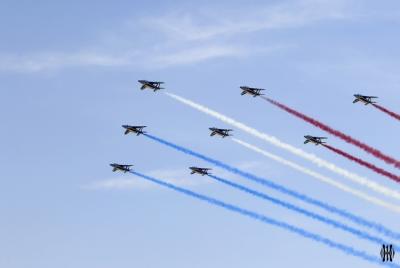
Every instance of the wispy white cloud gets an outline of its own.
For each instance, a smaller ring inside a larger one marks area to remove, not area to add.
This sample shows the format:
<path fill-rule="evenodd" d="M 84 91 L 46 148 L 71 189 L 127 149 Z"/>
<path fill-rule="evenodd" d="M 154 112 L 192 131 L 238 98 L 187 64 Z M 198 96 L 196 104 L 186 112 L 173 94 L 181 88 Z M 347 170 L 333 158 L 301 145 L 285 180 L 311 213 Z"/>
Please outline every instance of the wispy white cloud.
<path fill-rule="evenodd" d="M 165 34 L 170 39 L 193 41 L 206 40 L 230 36 L 234 36 L 254 32 L 273 29 L 280 29 L 301 27 L 322 20 L 343 19 L 351 17 L 347 9 L 349 2 L 339 1 L 307 0 L 295 1 L 283 2 L 277 5 L 273 5 L 247 8 L 243 8 L 235 10 L 218 10 L 218 12 L 211 10 L 195 15 L 185 12 L 177 12 L 165 16 L 148 18 L 144 20 L 146 25 Z"/>
<path fill-rule="evenodd" d="M 134 189 L 141 190 L 152 189 L 155 185 L 146 181 L 141 179 L 134 176 L 121 175 L 121 176 L 114 178 L 94 182 L 89 185 L 82 187 L 86 189 L 99 190 L 109 190 L 113 189 L 118 190 L 123 190 Z M 208 178 L 199 176 L 189 176 L 189 169 L 165 169 L 163 170 L 154 170 L 146 173 L 146 175 L 162 179 L 167 182 L 169 182 L 181 186 L 196 186 L 212 182 Z"/>
<path fill-rule="evenodd" d="M 0 55 L 0 71 L 27 72 L 39 72 L 64 68 L 97 66 L 102 67 L 161 68 L 180 65 L 186 65 L 226 57 L 242 57 L 267 52 L 272 49 L 287 48 L 289 44 L 259 44 L 247 40 L 246 34 L 263 31 L 301 27 L 323 20 L 350 18 L 347 14 L 348 1 L 299 0 L 284 2 L 279 4 L 219 11 L 209 8 L 200 13 L 176 11 L 172 14 L 153 16 L 149 18 L 137 18 L 129 23 L 126 31 L 130 34 L 122 33 L 109 35 L 112 45 L 106 41 L 96 43 L 93 47 L 74 52 L 41 52 L 24 55 Z M 137 42 L 137 40 L 153 40 L 150 42 Z M 118 48 L 118 43 L 123 45 L 124 49 Z M 104 37 L 99 40 L 108 40 Z"/>
<path fill-rule="evenodd" d="M 150 190 L 158 187 L 156 185 L 132 175 L 131 176 L 123 174 L 124 175 L 108 179 L 97 181 L 81 187 L 86 190 Z M 149 171 L 143 173 L 149 176 L 169 182 L 179 186 L 190 187 L 197 187 L 214 183 L 211 179 L 206 176 L 191 176 L 189 171 L 186 167 L 185 169 L 166 169 Z M 263 162 L 251 161 L 236 165 L 240 168 L 245 170 L 249 170 L 253 172 L 259 172 L 263 173 L 269 170 L 269 166 Z M 226 178 L 233 179 L 238 178 L 227 171 L 219 168 L 214 168 L 212 171 L 213 174 Z"/>
<path fill-rule="evenodd" d="M 128 65 L 129 63 L 129 57 L 120 55 L 116 56 L 108 55 L 101 53 L 88 52 L 66 53 L 54 53 L 48 52 L 46 53 L 41 53 L 30 55 L 0 55 L 0 70 L 7 71 L 36 72 L 51 69 L 80 66 L 97 66 L 108 67 Z"/>
<path fill-rule="evenodd" d="M 155 66 L 164 67 L 174 65 L 178 65 L 191 64 L 211 59 L 223 57 L 237 57 L 245 55 L 246 52 L 241 48 L 233 46 L 229 46 L 225 45 L 216 46 L 210 45 L 212 46 L 202 46 L 194 48 L 187 49 L 170 54 L 163 55 L 157 56 L 153 61 Z"/>

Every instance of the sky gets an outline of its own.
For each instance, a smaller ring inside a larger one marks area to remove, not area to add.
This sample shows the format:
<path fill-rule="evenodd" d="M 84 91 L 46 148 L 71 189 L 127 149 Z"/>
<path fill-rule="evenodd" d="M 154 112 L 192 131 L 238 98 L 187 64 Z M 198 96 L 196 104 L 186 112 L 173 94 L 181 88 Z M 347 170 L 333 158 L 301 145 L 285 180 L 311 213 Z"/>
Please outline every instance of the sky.
<path fill-rule="evenodd" d="M 149 133 L 204 154 L 396 230 L 400 229 L 399 214 L 369 203 L 239 146 L 230 140 L 209 137 L 208 127 L 232 128 L 226 124 L 190 108 L 159 92 L 141 91 L 137 79 L 165 81 L 165 90 L 202 104 L 257 129 L 389 188 L 400 191 L 399 185 L 321 147 L 303 144 L 303 135 L 327 136 L 330 144 L 396 174 L 398 170 L 356 148 L 294 117 L 258 98 L 240 95 L 240 85 L 265 88 L 267 96 L 284 103 L 399 159 L 399 122 L 369 105 L 352 104 L 354 93 L 379 96 L 379 104 L 399 113 L 399 48 L 400 5 L 399 1 L 319 0 L 270 1 L 110 1 L 4 1 L 0 3 L 0 112 L 1 125 L 0 140 L 1 186 L 0 195 L 0 266 L 9 268 L 130 267 L 253 267 L 268 266 L 291 267 L 299 264 L 310 267 L 375 267 L 375 265 L 276 227 L 264 224 L 147 182 L 131 174 L 112 173 L 109 164 L 115 162 L 134 164 L 134 170 L 297 226 L 379 257 L 380 246 L 301 215 L 220 184 L 206 177 L 190 176 L 188 166 L 212 167 L 214 174 L 359 228 L 349 221 L 231 174 L 200 160 L 158 144 L 143 136 L 123 135 L 122 124 L 145 125 Z M 233 136 L 360 190 L 399 205 L 400 201 L 383 196 L 234 128 Z"/>

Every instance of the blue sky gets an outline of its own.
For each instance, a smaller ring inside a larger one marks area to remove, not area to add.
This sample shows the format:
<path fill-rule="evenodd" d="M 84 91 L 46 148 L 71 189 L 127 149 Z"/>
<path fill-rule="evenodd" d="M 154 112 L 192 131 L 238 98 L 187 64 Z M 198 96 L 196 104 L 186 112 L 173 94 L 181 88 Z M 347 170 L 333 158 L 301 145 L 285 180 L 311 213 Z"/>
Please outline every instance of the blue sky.
<path fill-rule="evenodd" d="M 315 267 L 357 266 L 373 267 L 368 263 L 295 235 L 211 206 L 148 183 L 128 174 L 112 173 L 108 164 L 112 162 L 132 163 L 139 171 L 224 200 L 304 228 L 379 256 L 380 247 L 335 229 L 198 176 L 189 176 L 187 166 L 210 165 L 141 137 L 123 135 L 122 124 L 146 125 L 150 133 L 198 151 L 367 218 L 381 223 L 395 230 L 400 228 L 399 215 L 363 201 L 245 149 L 228 140 L 209 138 L 208 126 L 229 127 L 223 123 L 180 104 L 160 92 L 140 91 L 137 79 L 165 80 L 167 90 L 208 106 L 260 130 L 388 187 L 400 190 L 398 185 L 320 147 L 302 145 L 304 134 L 319 135 L 326 134 L 260 100 L 240 95 L 239 86 L 246 85 L 266 88 L 269 96 L 314 117 L 367 143 L 398 159 L 400 129 L 398 122 L 370 106 L 352 105 L 353 93 L 377 95 L 381 105 L 399 112 L 399 48 L 400 4 L 396 1 L 339 1 L 305 0 L 301 1 L 113 1 L 58 1 L 0 1 L 0 99 L 2 184 L 0 208 L 0 266 L 12 268 L 81 267 L 219 267 L 270 266 L 289 267 L 300 264 Z M 269 145 L 241 131 L 234 131 L 235 136 L 309 168 L 330 176 L 357 189 L 362 187 L 278 148 Z M 397 174 L 397 170 L 332 136 L 328 136 L 331 144 Z M 318 212 L 324 212 L 215 168 L 214 173 Z"/>

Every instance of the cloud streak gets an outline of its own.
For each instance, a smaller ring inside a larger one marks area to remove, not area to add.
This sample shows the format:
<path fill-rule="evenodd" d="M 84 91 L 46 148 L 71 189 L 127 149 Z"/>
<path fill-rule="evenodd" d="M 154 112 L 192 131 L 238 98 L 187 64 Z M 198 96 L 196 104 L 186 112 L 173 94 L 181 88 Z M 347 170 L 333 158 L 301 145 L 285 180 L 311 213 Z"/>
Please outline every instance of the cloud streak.
<path fill-rule="evenodd" d="M 254 8 L 242 8 L 235 10 L 225 10 L 216 12 L 213 10 L 209 10 L 199 15 L 195 16 L 192 14 L 180 12 L 174 12 L 174 14 L 161 17 L 151 18 L 144 20 L 145 24 L 163 33 L 167 38 L 172 40 L 201 41 L 227 37 L 233 37 L 260 31 L 279 29 L 298 28 L 323 20 L 332 20 L 345 19 L 350 17 L 343 1 L 298 1 L 284 2 L 276 5 L 262 6 Z M 251 14 L 251 16 L 246 15 Z"/>
<path fill-rule="evenodd" d="M 93 190 L 133 190 L 131 189 L 144 190 L 151 189 L 153 185 L 141 180 L 137 180 L 136 178 L 127 178 L 125 175 L 115 178 L 108 179 L 94 182 L 82 188 Z M 158 177 L 163 177 L 166 182 L 171 183 L 182 186 L 197 186 L 210 183 L 210 180 L 198 176 L 194 177 L 190 176 L 188 169 L 162 169 L 158 170 L 154 170 L 147 173 L 151 176 Z"/>
<path fill-rule="evenodd" d="M 149 18 L 135 18 L 126 29 L 121 30 L 119 35 L 107 36 L 101 41 L 95 39 L 93 48 L 84 48 L 78 51 L 65 52 L 61 51 L 52 52 L 46 51 L 24 54 L 6 54 L 0 55 L 0 72 L 26 72 L 30 73 L 80 67 L 99 67 L 112 68 L 121 67 L 157 69 L 175 66 L 188 65 L 225 57 L 236 58 L 262 53 L 267 53 L 272 49 L 284 49 L 294 44 L 259 44 L 252 38 L 250 43 L 246 34 L 257 33 L 263 31 L 304 27 L 323 20 L 342 19 L 347 18 L 345 6 L 342 1 L 307 1 L 306 0 L 247 8 L 245 11 L 241 8 L 216 12 L 213 8 L 209 8 L 200 14 L 193 12 L 185 13 L 177 11 L 170 15 L 158 14 Z M 107 39 L 112 39 L 113 43 L 110 48 L 107 44 Z M 151 40 L 144 43 L 136 40 Z"/>
<path fill-rule="evenodd" d="M 124 173 L 120 176 L 108 179 L 105 179 L 93 182 L 87 185 L 82 186 L 82 189 L 89 190 L 150 190 L 154 188 L 153 185 L 141 180 L 137 180 L 136 178 L 128 178 Z M 209 179 L 201 176 L 191 176 L 189 168 L 178 168 L 174 169 L 160 169 L 147 172 L 151 176 L 164 178 L 166 182 L 172 183 L 181 186 L 198 187 L 212 183 Z M 270 168 L 266 164 L 260 161 L 248 161 L 237 164 L 238 167 L 255 171 L 265 172 Z M 231 174 L 223 169 L 218 169 L 218 171 L 213 170 L 222 176 L 227 176 Z M 232 178 L 236 180 L 236 177 Z"/>

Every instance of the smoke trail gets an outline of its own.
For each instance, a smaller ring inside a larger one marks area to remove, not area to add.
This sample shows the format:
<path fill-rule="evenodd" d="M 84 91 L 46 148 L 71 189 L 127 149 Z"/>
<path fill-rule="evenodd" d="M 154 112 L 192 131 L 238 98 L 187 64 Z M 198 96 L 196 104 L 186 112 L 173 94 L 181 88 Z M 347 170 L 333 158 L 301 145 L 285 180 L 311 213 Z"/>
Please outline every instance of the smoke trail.
<path fill-rule="evenodd" d="M 384 112 L 394 118 L 398 120 L 400 120 L 400 115 L 385 108 L 377 104 L 372 104 L 374 107 Z"/>
<path fill-rule="evenodd" d="M 339 131 L 335 130 L 328 126 L 318 121 L 299 112 L 280 103 L 276 101 L 266 97 L 261 97 L 265 100 L 276 106 L 301 119 L 327 132 L 340 138 L 345 141 L 358 147 L 378 158 L 386 162 L 386 163 L 394 165 L 396 168 L 400 168 L 400 161 L 393 158 L 384 154 L 378 150 L 371 147 Z"/>
<path fill-rule="evenodd" d="M 384 234 L 389 237 L 400 240 L 400 234 L 392 231 L 380 224 L 369 221 L 344 210 L 335 207 L 313 198 L 307 196 L 263 178 L 261 178 L 241 170 L 230 166 L 224 163 L 188 149 L 148 134 L 144 134 L 144 136 L 150 138 L 150 139 L 165 145 L 176 150 L 195 157 L 198 158 L 222 168 L 230 172 L 265 186 L 301 200 L 304 202 L 314 205 L 330 212 L 339 215 L 352 221 L 356 223 L 375 230 Z"/>
<path fill-rule="evenodd" d="M 353 156 L 341 150 L 326 144 L 321 144 L 325 147 L 334 152 L 347 158 L 355 162 L 372 170 L 377 173 L 387 177 L 397 182 L 400 182 L 400 177 L 381 168 L 377 167 L 376 166 L 361 159 Z"/>
<path fill-rule="evenodd" d="M 289 144 L 282 142 L 277 138 L 261 132 L 244 124 L 197 103 L 171 93 L 163 92 L 168 96 L 186 105 L 211 116 L 235 127 L 247 133 L 263 140 L 273 145 L 283 149 L 307 160 L 321 167 L 323 167 L 352 181 L 360 184 L 385 195 L 393 198 L 400 199 L 400 193 L 395 190 L 390 189 L 375 182 L 339 167 L 327 161 L 320 158 L 313 154 L 311 154 Z"/>
<path fill-rule="evenodd" d="M 357 250 L 351 247 L 336 242 L 314 233 L 309 232 L 303 229 L 289 224 L 285 222 L 279 221 L 263 215 L 239 207 L 192 191 L 184 188 L 173 185 L 137 172 L 131 171 L 131 173 L 144 179 L 173 190 L 194 198 L 204 201 L 208 203 L 240 214 L 262 222 L 271 225 L 281 228 L 304 237 L 326 245 L 332 248 L 335 248 L 347 254 L 364 259 L 365 260 L 376 264 L 385 265 L 389 267 L 394 267 L 399 268 L 400 266 L 389 262 L 381 262 L 381 260 L 362 251 Z"/>
<path fill-rule="evenodd" d="M 351 188 L 319 173 L 313 171 L 283 158 L 261 149 L 251 144 L 245 142 L 236 138 L 230 138 L 235 142 L 251 150 L 261 154 L 269 158 L 303 173 L 311 176 L 321 181 L 331 185 L 341 190 L 349 193 L 372 203 L 379 205 L 396 212 L 400 212 L 400 207 L 386 202 L 383 200 L 376 198 L 365 193 Z"/>
<path fill-rule="evenodd" d="M 348 226 L 332 219 L 323 216 L 316 213 L 314 213 L 302 208 L 278 199 L 272 197 L 264 193 L 260 192 L 254 190 L 244 186 L 224 179 L 213 175 L 207 175 L 217 181 L 242 191 L 271 202 L 278 205 L 299 213 L 318 221 L 325 223 L 334 227 L 340 229 L 367 240 L 380 244 L 389 244 L 388 242 L 383 240 L 380 238 L 372 236 L 370 234 Z M 398 247 L 394 246 L 396 251 L 398 251 Z"/>

